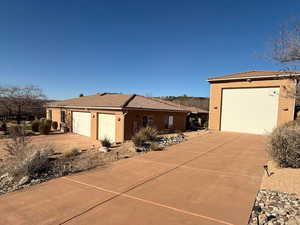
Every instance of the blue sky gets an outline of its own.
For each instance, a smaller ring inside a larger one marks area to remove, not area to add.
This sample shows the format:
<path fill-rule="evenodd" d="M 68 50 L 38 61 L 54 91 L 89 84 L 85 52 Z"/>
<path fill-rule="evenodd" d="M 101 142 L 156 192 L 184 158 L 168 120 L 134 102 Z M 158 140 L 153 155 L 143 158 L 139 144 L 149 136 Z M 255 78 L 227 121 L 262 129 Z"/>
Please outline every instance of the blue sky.
<path fill-rule="evenodd" d="M 9 0 L 0 2 L 0 85 L 15 85 L 35 84 L 40 86 L 50 99 L 60 99 L 76 97 L 81 93 L 90 94 L 97 92 L 116 92 L 146 94 L 154 96 L 172 95 L 209 96 L 209 85 L 205 79 L 210 76 L 249 70 L 279 69 L 281 68 L 268 61 L 253 55 L 254 51 L 262 55 L 268 48 L 268 43 L 278 31 L 280 25 L 296 17 L 300 10 L 300 0 L 264 0 L 240 1 L 226 0 L 176 1 L 117 0 L 103 1 L 82 0 L 20 1 Z"/>

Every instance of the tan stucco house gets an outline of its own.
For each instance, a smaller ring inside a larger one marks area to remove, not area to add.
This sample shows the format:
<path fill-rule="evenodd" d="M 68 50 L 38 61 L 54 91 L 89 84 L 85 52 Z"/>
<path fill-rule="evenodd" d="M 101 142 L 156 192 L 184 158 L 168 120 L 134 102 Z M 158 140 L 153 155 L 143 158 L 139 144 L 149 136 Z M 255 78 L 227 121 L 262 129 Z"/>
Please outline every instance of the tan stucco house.
<path fill-rule="evenodd" d="M 113 142 L 122 142 L 131 138 L 141 127 L 150 126 L 156 127 L 160 131 L 184 131 L 186 126 L 186 117 L 190 110 L 183 106 L 159 99 L 141 96 L 142 95 L 128 94 L 101 93 L 62 101 L 52 102 L 46 105 L 47 114 L 47 118 L 57 121 L 60 126 L 64 122 L 71 132 L 91 137 L 91 138 L 101 140 L 107 137 Z"/>
<path fill-rule="evenodd" d="M 298 80 L 299 72 L 270 71 L 250 71 L 213 77 L 208 78 L 210 85 L 209 129 L 214 130 L 261 134 L 265 134 L 270 132 L 277 126 L 281 125 L 286 122 L 294 119 L 295 103 L 295 99 L 292 94 L 295 90 Z"/>

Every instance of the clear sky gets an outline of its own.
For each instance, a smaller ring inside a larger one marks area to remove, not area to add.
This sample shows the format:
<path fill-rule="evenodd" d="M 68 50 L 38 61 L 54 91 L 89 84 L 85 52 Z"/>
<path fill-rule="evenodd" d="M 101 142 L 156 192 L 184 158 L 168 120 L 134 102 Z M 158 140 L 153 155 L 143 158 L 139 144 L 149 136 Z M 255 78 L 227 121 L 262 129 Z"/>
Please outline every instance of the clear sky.
<path fill-rule="evenodd" d="M 87 0 L 53 0 L 49 1 L 29 0 L 3 0 L 0 4 L 0 85 L 15 85 L 35 84 L 40 86 L 50 99 L 60 99 L 76 97 L 81 93 L 88 94 L 99 92 L 116 92 L 146 94 L 154 96 L 172 95 L 209 96 L 209 86 L 206 80 L 208 76 L 251 70 L 280 69 L 279 67 L 261 58 L 254 56 L 254 51 L 263 54 L 267 50 L 269 41 L 278 31 L 280 25 L 295 17 L 300 11 L 300 0 L 294 0 L 189 0 L 185 1 L 181 0 L 118 0 L 97 1 Z"/>

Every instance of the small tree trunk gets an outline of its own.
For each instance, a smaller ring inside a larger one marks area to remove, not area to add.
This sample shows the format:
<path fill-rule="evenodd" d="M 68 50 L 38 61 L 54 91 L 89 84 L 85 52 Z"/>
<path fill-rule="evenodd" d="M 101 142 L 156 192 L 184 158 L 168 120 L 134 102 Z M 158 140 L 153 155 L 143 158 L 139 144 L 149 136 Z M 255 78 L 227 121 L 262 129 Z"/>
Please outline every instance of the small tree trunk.
<path fill-rule="evenodd" d="M 18 105 L 17 119 L 16 117 L 17 121 L 17 124 L 21 124 L 21 105 Z"/>

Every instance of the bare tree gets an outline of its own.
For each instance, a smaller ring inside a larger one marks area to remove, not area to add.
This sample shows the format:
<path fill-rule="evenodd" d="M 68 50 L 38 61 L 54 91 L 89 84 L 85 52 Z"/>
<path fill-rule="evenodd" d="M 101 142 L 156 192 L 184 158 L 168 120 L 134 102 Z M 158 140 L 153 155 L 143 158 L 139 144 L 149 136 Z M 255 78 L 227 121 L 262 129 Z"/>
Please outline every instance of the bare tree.
<path fill-rule="evenodd" d="M 272 53 L 272 57 L 275 61 L 286 64 L 289 63 L 300 63 L 300 22 L 296 23 L 294 23 L 287 25 L 283 25 L 280 30 L 279 35 L 275 38 L 273 39 L 272 48 L 273 46 Z"/>
<path fill-rule="evenodd" d="M 38 104 L 38 105 L 42 105 L 44 102 L 46 98 L 44 94 L 43 93 L 42 89 L 37 86 L 31 85 L 23 87 L 15 86 L 0 86 L 0 105 L 10 114 L 15 114 L 17 117 L 17 123 L 20 124 L 23 111 L 24 112 L 32 112 L 32 108 Z"/>
<path fill-rule="evenodd" d="M 295 74 L 299 74 L 296 69 L 300 66 L 300 21 L 296 22 L 292 22 L 281 26 L 280 30 L 277 36 L 272 40 L 271 45 L 271 59 L 280 64 L 282 71 L 289 74 L 291 79 L 299 80 L 299 77 Z M 294 88 L 290 88 L 286 90 L 287 96 L 295 98 L 297 106 L 300 102 L 300 89 L 299 84 Z"/>

